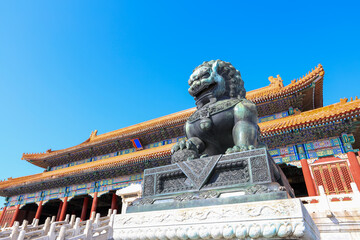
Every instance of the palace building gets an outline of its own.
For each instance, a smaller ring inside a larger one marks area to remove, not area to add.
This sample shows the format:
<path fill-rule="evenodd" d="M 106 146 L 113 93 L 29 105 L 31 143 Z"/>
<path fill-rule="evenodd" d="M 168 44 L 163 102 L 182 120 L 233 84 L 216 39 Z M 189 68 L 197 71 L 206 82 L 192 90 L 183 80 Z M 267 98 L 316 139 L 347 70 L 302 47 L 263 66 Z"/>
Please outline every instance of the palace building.
<path fill-rule="evenodd" d="M 0 195 L 7 198 L 0 216 L 0 227 L 5 225 L 10 226 L 16 221 L 39 219 L 41 224 L 48 216 L 56 216 L 56 220 L 63 220 L 66 214 L 74 214 L 84 220 L 89 218 L 91 212 L 96 211 L 103 216 L 107 214 L 109 209 L 117 209 L 118 213 L 125 213 L 127 204 L 142 195 L 140 187 L 144 169 L 169 164 L 173 144 L 185 138 L 183 126 L 187 119 L 196 110 L 193 108 L 104 134 L 98 135 L 96 130 L 92 132 L 89 138 L 81 144 L 65 149 L 54 151 L 50 149 L 43 153 L 23 154 L 22 159 L 45 170 L 41 173 L 17 178 L 11 178 L 0 183 Z M 259 116 L 259 125 L 261 132 L 261 139 L 267 146 L 270 154 L 286 175 L 297 197 L 318 196 L 323 189 L 327 195 L 350 194 L 360 188 L 360 166 L 359 162 L 360 134 L 360 99 L 342 99 L 337 103 L 323 107 L 323 93 L 324 71 L 323 66 L 319 65 L 300 78 L 293 80 L 289 85 L 284 86 L 281 77 L 269 77 L 270 84 L 265 87 L 247 92 L 246 97 L 257 105 Z"/>

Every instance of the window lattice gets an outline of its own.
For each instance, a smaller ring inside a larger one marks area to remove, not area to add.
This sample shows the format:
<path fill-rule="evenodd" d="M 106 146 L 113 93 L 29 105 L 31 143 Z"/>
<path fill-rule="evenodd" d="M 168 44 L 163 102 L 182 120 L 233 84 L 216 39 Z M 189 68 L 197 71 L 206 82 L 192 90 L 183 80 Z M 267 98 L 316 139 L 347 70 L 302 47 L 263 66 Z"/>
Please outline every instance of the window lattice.
<path fill-rule="evenodd" d="M 344 177 L 344 181 L 346 185 L 347 188 L 351 190 L 351 186 L 350 183 L 353 182 L 352 176 L 350 175 L 348 166 L 346 165 L 348 164 L 341 164 L 340 166 L 342 174 Z"/>
<path fill-rule="evenodd" d="M 315 182 L 316 187 L 323 186 L 326 194 L 339 194 L 352 192 L 350 183 L 354 181 L 349 171 L 349 168 L 346 161 L 338 162 L 336 162 L 312 165 L 311 167 Z"/>
<path fill-rule="evenodd" d="M 340 175 L 339 170 L 336 165 L 332 165 L 331 167 L 331 171 L 333 174 L 336 186 L 339 192 L 344 193 L 346 192 L 345 189 L 343 182 Z"/>

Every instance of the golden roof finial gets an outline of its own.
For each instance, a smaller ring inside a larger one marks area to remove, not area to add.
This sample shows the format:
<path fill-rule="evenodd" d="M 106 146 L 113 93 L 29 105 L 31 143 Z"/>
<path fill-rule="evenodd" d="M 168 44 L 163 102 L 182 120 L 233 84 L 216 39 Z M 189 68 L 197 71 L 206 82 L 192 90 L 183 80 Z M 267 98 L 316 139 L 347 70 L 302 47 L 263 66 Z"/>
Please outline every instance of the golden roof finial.
<path fill-rule="evenodd" d="M 284 87 L 282 77 L 281 79 L 280 75 L 276 75 L 278 76 L 275 78 L 272 76 L 271 75 L 268 79 L 270 82 L 270 86 L 277 88 L 281 88 Z"/>
<path fill-rule="evenodd" d="M 90 137 L 90 141 L 94 139 L 97 135 L 98 130 L 94 130 L 93 132 L 92 130 Z"/>
<path fill-rule="evenodd" d="M 344 99 L 340 99 L 340 103 L 342 104 L 347 103 L 348 99 L 349 98 L 342 98 Z"/>

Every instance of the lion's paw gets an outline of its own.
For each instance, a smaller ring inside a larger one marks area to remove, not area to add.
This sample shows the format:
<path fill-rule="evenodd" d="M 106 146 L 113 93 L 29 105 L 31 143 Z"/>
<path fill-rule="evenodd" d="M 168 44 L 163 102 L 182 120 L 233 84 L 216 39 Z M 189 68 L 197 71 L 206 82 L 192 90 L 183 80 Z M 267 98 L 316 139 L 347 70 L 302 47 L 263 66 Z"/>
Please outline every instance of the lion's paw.
<path fill-rule="evenodd" d="M 199 158 L 199 155 L 198 150 L 195 144 L 190 140 L 184 141 L 186 140 L 182 140 L 174 145 L 171 150 L 172 155 L 171 162 L 174 163 L 182 161 L 190 160 L 192 159 Z"/>
<path fill-rule="evenodd" d="M 173 154 L 178 151 L 180 150 L 184 150 L 185 149 L 190 150 L 197 151 L 197 148 L 195 144 L 190 140 L 184 141 L 186 140 L 180 140 L 182 141 L 178 142 L 172 147 L 171 152 Z"/>
<path fill-rule="evenodd" d="M 255 146 L 251 145 L 243 145 L 237 146 L 235 145 L 234 147 L 230 148 L 229 147 L 225 153 L 226 154 L 234 153 L 239 152 L 248 151 L 246 150 L 251 150 L 255 149 Z"/>

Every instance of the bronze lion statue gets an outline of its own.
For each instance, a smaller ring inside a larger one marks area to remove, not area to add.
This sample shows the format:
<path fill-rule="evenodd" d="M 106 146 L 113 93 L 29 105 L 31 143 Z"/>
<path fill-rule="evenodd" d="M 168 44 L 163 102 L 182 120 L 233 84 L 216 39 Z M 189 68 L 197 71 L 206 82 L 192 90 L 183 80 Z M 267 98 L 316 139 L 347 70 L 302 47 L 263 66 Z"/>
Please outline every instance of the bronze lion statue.
<path fill-rule="evenodd" d="M 212 60 L 206 62 L 195 68 L 188 81 L 190 86 L 188 90 L 190 94 L 195 99 L 197 110 L 188 119 L 185 125 L 186 141 L 181 141 L 175 144 L 172 148 L 172 162 L 184 161 L 189 159 L 227 153 L 239 152 L 254 149 L 258 147 L 258 136 L 259 134 L 257 109 L 255 104 L 245 98 L 246 93 L 240 72 L 233 67 L 231 63 L 219 60 Z"/>

